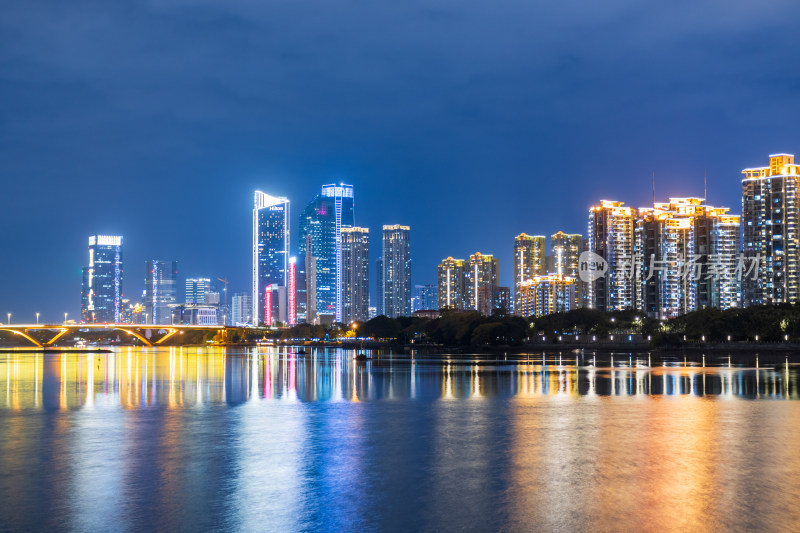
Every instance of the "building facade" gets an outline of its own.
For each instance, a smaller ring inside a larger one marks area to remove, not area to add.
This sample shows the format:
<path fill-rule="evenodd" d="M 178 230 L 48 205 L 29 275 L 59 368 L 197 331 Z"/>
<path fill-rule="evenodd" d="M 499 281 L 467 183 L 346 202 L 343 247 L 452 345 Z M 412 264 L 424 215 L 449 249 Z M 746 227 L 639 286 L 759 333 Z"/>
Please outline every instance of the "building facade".
<path fill-rule="evenodd" d="M 437 287 L 432 285 L 414 285 L 414 294 L 412 298 L 412 313 L 424 310 L 439 310 L 438 306 Z"/>
<path fill-rule="evenodd" d="M 465 309 L 470 310 L 480 310 L 479 299 L 479 294 L 482 287 L 498 286 L 499 266 L 499 261 L 491 255 L 477 252 L 470 256 L 465 265 L 464 270 L 464 293 L 465 297 L 464 304 Z"/>
<path fill-rule="evenodd" d="M 575 279 L 574 289 L 575 297 L 572 308 L 572 310 L 583 306 L 583 300 L 584 284 L 580 281 L 579 274 L 579 263 L 580 255 L 583 250 L 583 236 L 580 234 L 569 234 L 559 231 L 551 236 L 551 255 L 553 259 L 553 268 L 546 273 L 551 274 L 561 274 Z"/>
<path fill-rule="evenodd" d="M 465 307 L 464 280 L 464 272 L 465 264 L 464 260 L 448 257 L 439 264 L 437 271 L 437 289 L 438 309 L 449 309 L 459 311 L 463 311 Z"/>
<path fill-rule="evenodd" d="M 163 325 L 172 324 L 172 307 L 177 304 L 177 261 L 147 260 L 146 267 L 144 302 L 145 323 L 150 324 Z"/>
<path fill-rule="evenodd" d="M 232 324 L 235 326 L 252 325 L 252 295 L 249 293 L 238 293 L 233 295 L 231 302 Z"/>
<path fill-rule="evenodd" d="M 268 324 L 265 320 L 281 314 L 280 301 L 276 302 L 269 293 L 283 287 L 285 292 L 289 255 L 289 199 L 282 197 L 274 197 L 256 190 L 253 214 L 253 263 L 252 292 L 253 308 L 252 315 L 254 324 Z"/>
<path fill-rule="evenodd" d="M 522 282 L 529 280 L 536 276 L 546 274 L 546 246 L 545 237 L 541 235 L 537 235 L 533 236 L 522 233 L 514 238 L 514 290 L 515 296 L 514 305 L 515 313 L 519 305 L 519 298 Z"/>
<path fill-rule="evenodd" d="M 354 322 L 361 322 L 369 320 L 369 228 L 355 227 L 341 228 L 341 235 L 342 311 L 342 321 L 347 324 Z"/>
<path fill-rule="evenodd" d="M 542 316 L 555 313 L 562 313 L 570 311 L 575 301 L 575 278 L 561 274 L 548 274 L 550 275 L 537 276 L 523 283 L 521 289 L 521 315 L 526 316 Z"/>
<path fill-rule="evenodd" d="M 382 256 L 383 278 L 383 311 L 386 316 L 392 318 L 411 315 L 411 300 L 412 296 L 411 283 L 410 227 L 398 225 L 383 225 L 383 252 Z"/>
<path fill-rule="evenodd" d="M 586 288 L 588 292 L 592 308 L 604 311 L 615 311 L 635 308 L 636 302 L 634 271 L 634 256 L 635 238 L 634 234 L 637 212 L 634 208 L 624 206 L 624 202 L 603 200 L 598 205 L 590 208 L 588 228 L 588 250 L 604 259 L 606 263 L 606 271 L 604 275 L 588 282 Z"/>
<path fill-rule="evenodd" d="M 185 282 L 185 297 L 184 302 L 187 304 L 205 304 L 209 303 L 209 294 L 211 291 L 211 280 L 208 278 L 187 278 Z"/>
<path fill-rule="evenodd" d="M 754 268 L 752 274 L 742 275 L 744 306 L 783 303 L 797 304 L 800 299 L 800 233 L 800 191 L 800 165 L 795 164 L 793 154 L 775 154 L 769 156 L 769 166 L 743 169 L 742 186 L 742 250 L 744 258 L 748 262 L 747 269 Z"/>
<path fill-rule="evenodd" d="M 83 269 L 83 280 L 81 304 L 81 321 L 88 323 L 122 323 L 123 275 L 122 236 L 95 235 L 88 238 L 89 261 L 88 266 Z"/>

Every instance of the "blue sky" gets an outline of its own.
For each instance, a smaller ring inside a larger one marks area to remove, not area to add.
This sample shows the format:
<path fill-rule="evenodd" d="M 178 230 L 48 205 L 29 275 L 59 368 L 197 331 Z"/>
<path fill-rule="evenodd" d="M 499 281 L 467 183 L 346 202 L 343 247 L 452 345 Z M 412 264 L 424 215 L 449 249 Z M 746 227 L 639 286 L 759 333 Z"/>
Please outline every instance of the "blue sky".
<path fill-rule="evenodd" d="M 90 233 L 120 234 L 125 236 L 125 294 L 135 300 L 141 292 L 146 258 L 177 259 L 180 275 L 228 276 L 232 293 L 249 288 L 252 190 L 291 198 L 294 250 L 298 214 L 323 183 L 340 180 L 355 185 L 356 222 L 373 231 L 373 259 L 379 254 L 379 226 L 398 223 L 411 225 L 415 283 L 434 283 L 437 262 L 449 255 L 464 257 L 477 250 L 500 257 L 503 284 L 510 284 L 513 237 L 519 233 L 585 232 L 588 206 L 600 198 L 619 199 L 638 207 L 650 202 L 652 171 L 656 174 L 656 197 L 702 195 L 704 170 L 708 174 L 709 202 L 740 210 L 740 169 L 767 163 L 768 153 L 800 151 L 800 77 L 796 29 L 800 7 L 796 2 L 649 2 L 631 1 L 534 3 L 529 1 L 187 1 L 114 2 L 76 1 L 0 1 L 0 173 L 4 186 L 0 201 L 0 314 L 11 312 L 21 320 L 39 310 L 50 321 L 79 312 L 80 274 Z"/>

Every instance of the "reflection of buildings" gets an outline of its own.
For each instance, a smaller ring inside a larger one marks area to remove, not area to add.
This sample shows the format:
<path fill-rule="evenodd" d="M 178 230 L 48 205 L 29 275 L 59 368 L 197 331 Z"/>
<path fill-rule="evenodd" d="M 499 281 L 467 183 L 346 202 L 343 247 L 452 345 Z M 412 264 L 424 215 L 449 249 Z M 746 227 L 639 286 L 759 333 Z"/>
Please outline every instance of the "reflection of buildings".
<path fill-rule="evenodd" d="M 122 276 L 123 272 L 122 257 L 122 236 L 113 236 L 97 235 L 89 237 L 89 264 L 83 271 L 83 281 L 81 307 L 82 314 L 81 321 L 91 323 L 122 323 Z"/>
<path fill-rule="evenodd" d="M 624 359 L 613 366 L 585 366 L 588 361 L 574 355 L 552 355 L 517 364 L 512 372 L 468 361 L 446 363 L 439 367 L 406 361 L 399 363 L 381 359 L 362 365 L 353 361 L 351 353 L 333 349 L 319 349 L 312 357 L 298 357 L 292 348 L 269 347 L 231 354 L 225 348 L 179 348 L 157 349 L 124 348 L 110 354 L 0 354 L 0 410 L 40 409 L 53 410 L 71 409 L 111 400 L 127 410 L 153 406 L 178 407 L 209 403 L 237 404 L 263 398 L 306 401 L 396 398 L 480 398 L 494 396 L 648 396 L 675 395 L 789 399 L 800 399 L 797 370 L 784 365 L 758 369 L 697 367 L 655 368 L 635 367 L 643 362 Z M 400 371 L 385 371 L 394 366 Z"/>

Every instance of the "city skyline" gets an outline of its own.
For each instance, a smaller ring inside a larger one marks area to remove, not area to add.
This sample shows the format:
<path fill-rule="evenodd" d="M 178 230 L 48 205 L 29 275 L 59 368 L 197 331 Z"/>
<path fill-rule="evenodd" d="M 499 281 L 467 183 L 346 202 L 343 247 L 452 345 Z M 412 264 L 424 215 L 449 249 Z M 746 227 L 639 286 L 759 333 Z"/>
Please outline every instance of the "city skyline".
<path fill-rule="evenodd" d="M 496 235 L 517 235 L 522 231 L 584 233 L 584 210 L 602 197 L 623 197 L 633 207 L 647 204 L 654 171 L 657 198 L 702 196 L 704 170 L 708 178 L 708 203 L 738 208 L 740 170 L 762 164 L 763 154 L 798 151 L 800 137 L 788 119 L 798 111 L 792 66 L 798 46 L 791 39 L 791 24 L 800 7 L 788 1 L 748 7 L 713 1 L 679 17 L 668 4 L 646 10 L 624 3 L 572 7 L 502 2 L 498 5 L 382 5 L 368 9 L 323 5 L 318 17 L 306 18 L 300 5 L 208 4 L 202 10 L 178 3 L 129 6 L 75 2 L 63 16 L 47 16 L 43 31 L 41 4 L 17 3 L 5 7 L 0 57 L 4 62 L 0 174 L 9 185 L 0 208 L 0 247 L 27 259 L 0 266 L 5 306 L 16 315 L 78 316 L 77 291 L 88 234 L 124 235 L 127 263 L 125 294 L 135 300 L 144 288 L 141 276 L 132 276 L 146 257 L 178 258 L 187 276 L 220 273 L 232 280 L 248 281 L 249 221 L 239 215 L 250 208 L 250 194 L 257 189 L 292 198 L 297 210 L 323 183 L 348 182 L 359 191 L 358 224 L 377 232 L 383 223 L 397 221 L 415 228 L 438 228 L 447 238 L 447 253 L 461 258 L 478 249 L 496 255 L 501 263 L 501 285 L 511 286 L 511 251 Z M 416 265 L 437 265 L 445 247 L 419 234 L 414 251 Z M 433 284 L 432 275 L 418 267 L 413 284 Z M 160 49 L 159 62 L 142 51 Z M 475 39 L 481 35 L 503 35 L 497 39 Z"/>

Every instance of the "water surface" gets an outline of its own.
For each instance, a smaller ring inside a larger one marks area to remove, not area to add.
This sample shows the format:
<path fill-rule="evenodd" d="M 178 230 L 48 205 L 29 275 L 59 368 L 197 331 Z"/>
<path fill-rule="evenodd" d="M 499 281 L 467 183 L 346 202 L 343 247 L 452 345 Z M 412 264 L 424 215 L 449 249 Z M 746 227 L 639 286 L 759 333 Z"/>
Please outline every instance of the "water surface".
<path fill-rule="evenodd" d="M 314 350 L 304 355 L 291 348 L 261 348 L 235 352 L 214 348 L 119 349 L 114 354 L 0 354 L 0 530 L 238 530 L 242 531 L 465 530 L 793 530 L 800 519 L 800 404 L 798 400 L 798 367 L 781 358 L 745 357 L 739 364 L 725 356 L 655 359 L 647 354 L 596 355 L 565 352 L 520 357 L 389 355 L 359 364 L 344 350 Z"/>

